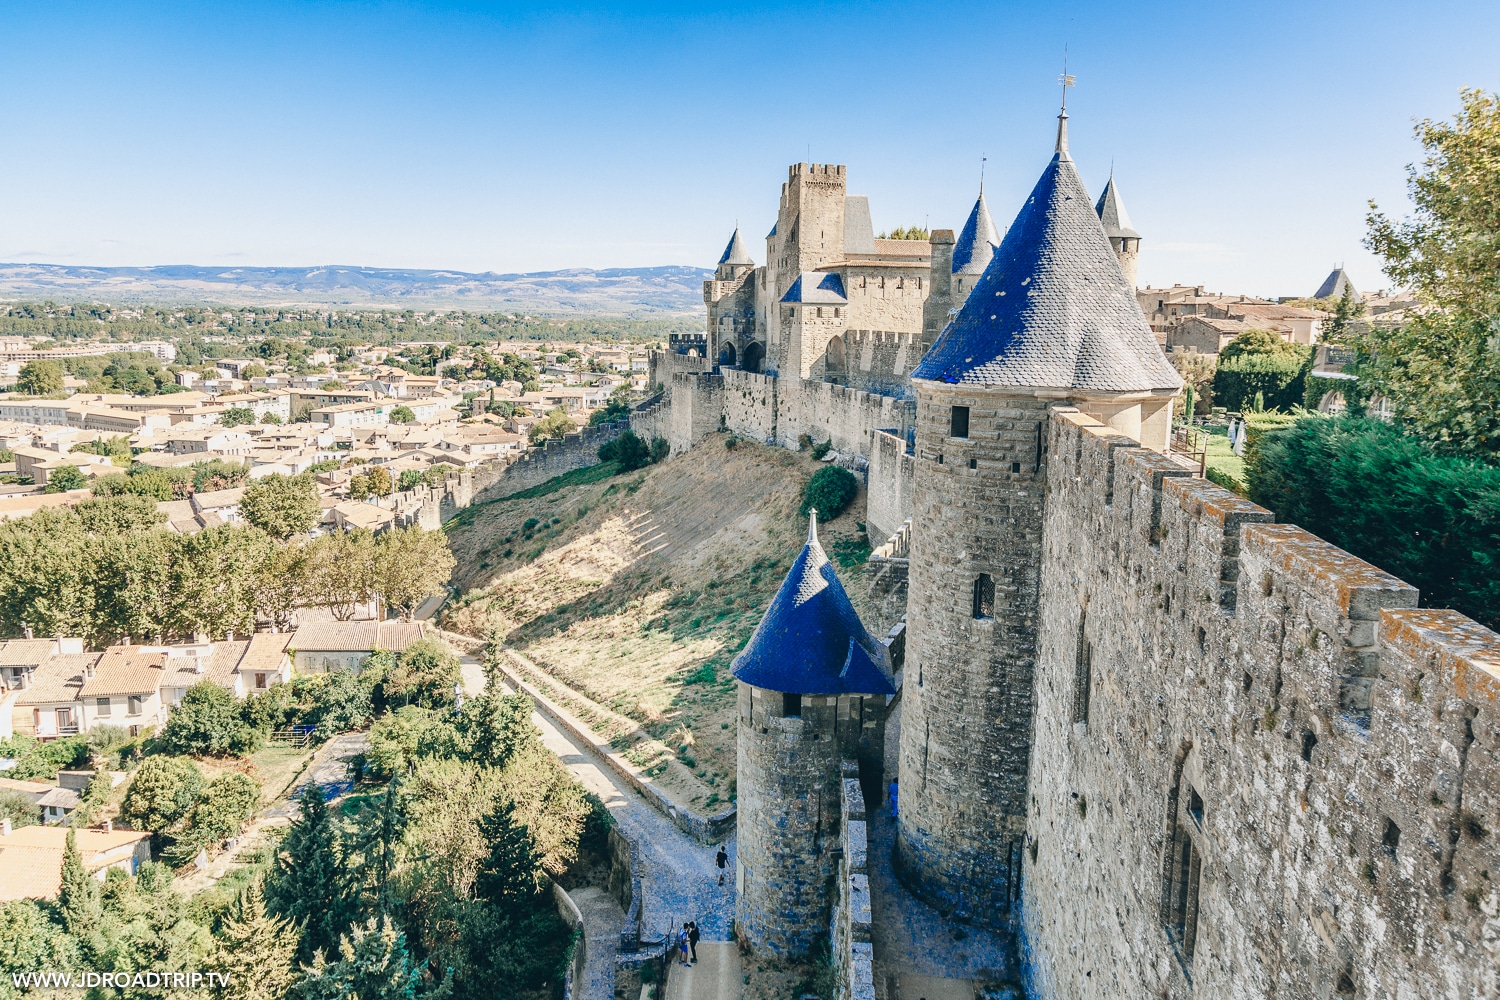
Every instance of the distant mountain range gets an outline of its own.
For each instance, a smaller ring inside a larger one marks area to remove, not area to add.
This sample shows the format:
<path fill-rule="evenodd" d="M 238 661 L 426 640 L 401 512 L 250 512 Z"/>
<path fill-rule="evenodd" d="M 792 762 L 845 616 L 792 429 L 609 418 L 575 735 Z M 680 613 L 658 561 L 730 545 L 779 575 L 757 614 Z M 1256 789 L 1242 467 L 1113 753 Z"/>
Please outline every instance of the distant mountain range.
<path fill-rule="evenodd" d="M 702 283 L 713 271 L 687 266 L 568 270 L 506 274 L 330 265 L 317 267 L 209 267 L 190 265 L 111 267 L 0 263 L 0 297 L 73 301 L 100 300 L 116 304 L 133 302 L 187 302 L 235 305 L 313 304 L 402 308 L 452 307 L 529 314 L 643 316 L 692 314 L 703 309 Z"/>

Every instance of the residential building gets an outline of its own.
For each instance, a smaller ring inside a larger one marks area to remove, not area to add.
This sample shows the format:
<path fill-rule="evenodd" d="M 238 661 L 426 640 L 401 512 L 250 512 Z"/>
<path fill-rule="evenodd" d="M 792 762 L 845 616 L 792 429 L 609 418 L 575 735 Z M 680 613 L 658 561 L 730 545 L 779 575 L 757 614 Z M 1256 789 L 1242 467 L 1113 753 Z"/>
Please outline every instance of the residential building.
<path fill-rule="evenodd" d="M 426 637 L 425 625 L 419 622 L 381 621 L 351 621 L 347 622 L 316 622 L 300 626 L 292 636 L 291 646 L 295 651 L 295 667 L 299 673 L 318 673 L 339 670 L 361 670 L 366 660 L 377 650 L 401 652 L 414 642 Z"/>
<path fill-rule="evenodd" d="M 57 898 L 61 888 L 63 860 L 70 831 L 85 868 L 94 877 L 103 882 L 109 869 L 118 869 L 133 876 L 143 862 L 150 861 L 152 833 L 140 831 L 115 830 L 107 824 L 104 830 L 86 829 L 71 830 L 56 826 L 29 826 L 15 829 L 8 819 L 0 821 L 0 902 L 24 899 L 49 900 Z"/>

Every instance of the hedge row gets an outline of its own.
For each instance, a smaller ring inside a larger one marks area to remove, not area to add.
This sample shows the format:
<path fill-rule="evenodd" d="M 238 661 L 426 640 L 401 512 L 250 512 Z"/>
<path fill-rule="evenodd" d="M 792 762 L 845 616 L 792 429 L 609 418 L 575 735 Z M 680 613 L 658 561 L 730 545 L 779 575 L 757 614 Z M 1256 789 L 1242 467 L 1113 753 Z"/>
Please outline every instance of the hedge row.
<path fill-rule="evenodd" d="M 1246 480 L 1251 500 L 1274 511 L 1279 521 L 1297 524 L 1421 589 L 1422 606 L 1457 610 L 1500 631 L 1500 468 L 1458 457 L 1438 455 L 1393 425 L 1372 419 L 1306 417 L 1285 428 L 1253 436 L 1246 457 Z"/>

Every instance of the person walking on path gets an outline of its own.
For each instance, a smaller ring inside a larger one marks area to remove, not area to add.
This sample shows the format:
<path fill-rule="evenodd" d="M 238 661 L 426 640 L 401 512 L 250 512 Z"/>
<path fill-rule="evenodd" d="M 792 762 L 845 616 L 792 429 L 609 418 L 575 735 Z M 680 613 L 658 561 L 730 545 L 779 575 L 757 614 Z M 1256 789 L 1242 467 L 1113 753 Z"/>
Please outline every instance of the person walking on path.
<path fill-rule="evenodd" d="M 898 782 L 894 780 L 889 784 L 888 799 L 890 812 L 893 818 L 898 817 Z"/>
<path fill-rule="evenodd" d="M 689 923 L 688 940 L 689 946 L 691 953 L 691 961 L 695 964 L 697 960 L 696 951 L 696 945 L 700 939 L 700 933 L 696 921 Z"/>
<path fill-rule="evenodd" d="M 688 966 L 689 944 L 686 923 L 679 932 L 677 941 L 679 954 L 680 963 L 684 966 Z"/>
<path fill-rule="evenodd" d="M 720 872 L 718 884 L 722 886 L 725 882 L 728 857 L 725 847 L 722 843 L 715 857 L 715 862 Z"/>

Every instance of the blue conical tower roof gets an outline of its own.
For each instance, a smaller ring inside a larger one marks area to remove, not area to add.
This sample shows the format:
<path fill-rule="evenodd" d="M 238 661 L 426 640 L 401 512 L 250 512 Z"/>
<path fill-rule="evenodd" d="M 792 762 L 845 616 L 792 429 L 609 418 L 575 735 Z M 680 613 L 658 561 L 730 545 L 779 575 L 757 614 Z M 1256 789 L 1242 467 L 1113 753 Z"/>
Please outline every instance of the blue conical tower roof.
<path fill-rule="evenodd" d="M 1058 149 L 957 317 L 945 329 L 910 377 L 968 385 L 1067 388 L 1101 392 L 1176 391 L 1183 381 L 1164 356 L 1143 315 L 1067 150 L 1066 116 L 1060 116 Z"/>
<path fill-rule="evenodd" d="M 718 263 L 722 265 L 752 265 L 755 263 L 744 246 L 737 226 Z"/>
<path fill-rule="evenodd" d="M 983 274 L 992 258 L 995 249 L 1001 241 L 991 216 L 981 187 L 978 198 L 954 246 L 952 268 L 953 274 L 979 275 Z"/>
<path fill-rule="evenodd" d="M 895 688 L 890 678 L 888 650 L 865 629 L 818 541 L 815 510 L 810 521 L 808 540 L 745 648 L 736 657 L 730 667 L 735 678 L 757 687 L 790 694 L 815 695 L 861 694 L 868 695 L 894 694 Z"/>

